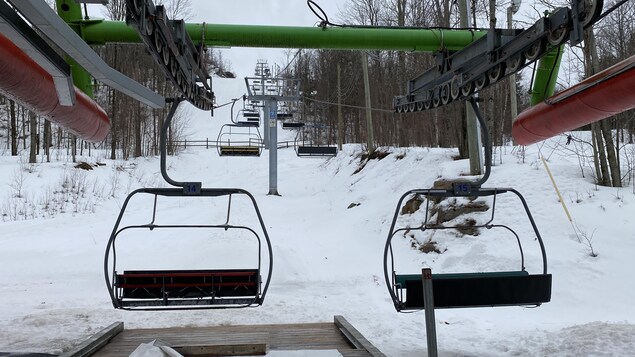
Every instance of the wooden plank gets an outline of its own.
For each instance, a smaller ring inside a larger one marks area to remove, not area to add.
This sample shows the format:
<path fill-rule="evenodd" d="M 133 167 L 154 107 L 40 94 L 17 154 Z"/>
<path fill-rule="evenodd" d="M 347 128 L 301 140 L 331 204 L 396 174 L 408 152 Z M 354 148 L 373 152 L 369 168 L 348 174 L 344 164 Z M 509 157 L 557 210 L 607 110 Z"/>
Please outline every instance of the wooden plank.
<path fill-rule="evenodd" d="M 95 334 L 85 341 L 71 350 L 61 354 L 59 357 L 80 357 L 89 356 L 93 354 L 109 342 L 110 340 L 124 330 L 124 322 L 116 322 L 114 323 Z"/>
<path fill-rule="evenodd" d="M 376 357 L 387 357 L 373 345 L 356 329 L 341 315 L 336 315 L 334 318 L 334 323 L 342 332 L 354 346 L 360 349 L 368 351 L 371 356 Z"/>
<path fill-rule="evenodd" d="M 334 349 L 339 351 L 345 357 L 361 357 L 384 356 L 344 319 L 336 316 L 336 323 L 311 323 L 282 325 L 278 324 L 218 326 L 204 327 L 187 327 L 125 330 L 97 353 L 94 357 L 116 357 L 128 355 L 141 344 L 157 339 L 171 346 L 185 347 L 190 346 L 247 345 L 265 345 L 269 351 L 276 350 L 323 350 Z M 357 335 L 357 345 L 351 341 L 352 337 L 347 337 L 345 333 Z M 369 346 L 373 348 L 374 354 L 367 352 L 364 346 Z"/>
<path fill-rule="evenodd" d="M 176 351 L 184 356 L 193 357 L 204 357 L 227 356 L 263 356 L 267 354 L 267 344 L 232 344 L 230 345 L 197 345 L 177 346 L 171 347 Z"/>

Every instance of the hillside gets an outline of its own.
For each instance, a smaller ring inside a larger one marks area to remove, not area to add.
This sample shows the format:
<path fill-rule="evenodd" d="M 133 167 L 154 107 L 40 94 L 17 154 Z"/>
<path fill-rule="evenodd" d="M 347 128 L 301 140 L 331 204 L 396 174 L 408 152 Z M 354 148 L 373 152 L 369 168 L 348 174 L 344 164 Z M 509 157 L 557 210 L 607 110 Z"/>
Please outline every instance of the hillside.
<path fill-rule="evenodd" d="M 268 196 L 267 153 L 259 158 L 220 158 L 214 149 L 190 148 L 178 156 L 168 158 L 169 173 L 177 180 L 202 180 L 205 187 L 240 187 L 254 193 L 273 244 L 274 262 L 273 278 L 264 306 L 252 309 L 192 312 L 125 312 L 113 309 L 103 280 L 103 251 L 123 201 L 130 190 L 144 186 L 165 186 L 159 173 L 159 158 L 141 158 L 124 162 L 105 159 L 106 154 L 82 158 L 88 163 L 104 163 L 90 171 L 76 170 L 62 152 L 59 160 L 48 164 L 27 165 L 8 155 L 0 156 L 0 206 L 5 211 L 24 206 L 25 214 L 15 221 L 4 215 L 0 227 L 0 351 L 58 353 L 115 321 L 124 321 L 127 328 L 332 321 L 333 315 L 343 315 L 381 350 L 391 356 L 419 356 L 425 353 L 424 313 L 398 314 L 393 308 L 383 277 L 383 251 L 395 206 L 402 193 L 413 188 L 430 188 L 436 179 L 463 177 L 469 165 L 466 160 L 453 161 L 456 150 L 433 148 L 381 148 L 390 154 L 381 160 L 371 160 L 360 170 L 361 145 L 349 144 L 332 159 L 298 159 L 292 149 L 279 150 L 278 187 L 282 197 Z M 557 145 L 558 137 L 541 146 L 578 230 L 577 234 L 565 215 L 538 154 L 538 146 L 528 147 L 523 157 L 515 147 L 499 148 L 488 187 L 514 187 L 524 195 L 544 239 L 553 283 L 552 301 L 536 309 L 519 307 L 437 310 L 439 349 L 444 356 L 626 356 L 635 352 L 635 289 L 630 272 L 635 244 L 635 197 L 632 186 L 620 189 L 596 187 L 588 176 L 582 179 L 577 158 Z M 486 271 L 518 266 L 516 247 L 485 230 L 479 236 L 465 236 L 443 231 L 433 237 L 442 253 L 423 253 L 411 248 L 407 238 L 394 238 L 399 269 L 415 274 L 425 264 L 437 272 Z M 215 138 L 221 124 L 228 121 L 227 109 L 218 110 L 213 118 L 190 107 L 188 124 L 191 139 Z M 195 201 L 162 208 L 158 213 L 175 217 L 204 216 L 211 208 Z M 508 222 L 526 221 L 521 205 L 502 200 L 497 205 L 497 216 Z M 215 80 L 225 90 L 217 92 L 219 103 L 242 94 L 242 80 Z M 188 266 L 199 247 L 180 244 L 170 257 L 176 265 Z M 540 251 L 529 239 L 525 248 L 528 270 L 534 270 Z M 154 262 L 152 252 L 137 244 L 139 262 Z M 400 218 L 400 223 L 415 225 L 421 218 L 422 211 Z M 226 256 L 220 254 L 214 264 L 233 263 L 231 248 Z M 292 140 L 293 133 L 281 130 L 280 140 Z M 16 181 L 20 181 L 21 198 L 16 197 Z M 489 214 L 478 213 L 474 218 L 479 222 Z M 589 256 L 591 246 L 597 256 Z M 528 234 L 530 226 L 519 231 Z"/>

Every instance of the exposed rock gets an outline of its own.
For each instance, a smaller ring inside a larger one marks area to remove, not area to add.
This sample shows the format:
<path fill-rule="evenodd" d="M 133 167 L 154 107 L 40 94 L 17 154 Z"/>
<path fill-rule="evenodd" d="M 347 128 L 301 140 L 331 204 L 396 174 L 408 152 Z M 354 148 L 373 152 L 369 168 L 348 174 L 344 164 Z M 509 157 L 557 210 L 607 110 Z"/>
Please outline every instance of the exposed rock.
<path fill-rule="evenodd" d="M 401 215 L 410 214 L 412 214 L 419 210 L 420 207 L 423 202 L 423 200 L 419 195 L 415 195 L 415 196 L 408 200 L 404 205 L 401 210 Z"/>

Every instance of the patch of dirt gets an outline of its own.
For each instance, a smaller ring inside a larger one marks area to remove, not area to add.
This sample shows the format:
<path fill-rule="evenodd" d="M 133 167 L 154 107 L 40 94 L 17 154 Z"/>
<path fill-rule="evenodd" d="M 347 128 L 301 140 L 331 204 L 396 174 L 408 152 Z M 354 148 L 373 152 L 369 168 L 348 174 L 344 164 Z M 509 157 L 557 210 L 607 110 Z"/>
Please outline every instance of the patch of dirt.
<path fill-rule="evenodd" d="M 376 159 L 379 161 L 391 154 L 388 151 L 376 150 L 371 153 L 370 154 L 366 153 L 361 154 L 359 167 L 353 173 L 353 175 L 358 173 L 365 167 L 369 160 L 373 160 Z"/>
<path fill-rule="evenodd" d="M 408 200 L 404 205 L 401 210 L 400 214 L 403 215 L 408 214 L 412 214 L 419 210 L 420 207 L 423 202 L 423 200 L 419 195 L 415 195 L 415 196 Z"/>
<path fill-rule="evenodd" d="M 431 216 L 437 215 L 436 218 L 436 223 L 441 224 L 452 220 L 460 216 L 464 215 L 468 215 L 472 213 L 479 212 L 483 212 L 488 211 L 489 207 L 486 203 L 482 202 L 474 202 L 474 201 L 464 205 L 461 205 L 454 203 L 446 207 L 434 206 L 431 210 Z"/>
<path fill-rule="evenodd" d="M 426 254 L 430 253 L 434 253 L 441 254 L 442 252 L 438 249 L 437 244 L 439 244 L 435 241 L 430 240 L 420 245 L 418 248 L 419 251 Z"/>
<path fill-rule="evenodd" d="M 86 170 L 93 170 L 94 166 L 88 163 L 83 161 L 74 166 L 74 168 L 76 168 Z"/>

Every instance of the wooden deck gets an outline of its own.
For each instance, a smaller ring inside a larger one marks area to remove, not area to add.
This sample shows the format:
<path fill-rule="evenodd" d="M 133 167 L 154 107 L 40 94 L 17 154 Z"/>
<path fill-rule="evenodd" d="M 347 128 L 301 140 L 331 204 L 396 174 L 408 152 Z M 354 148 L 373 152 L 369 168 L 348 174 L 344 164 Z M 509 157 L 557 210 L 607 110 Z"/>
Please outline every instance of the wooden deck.
<path fill-rule="evenodd" d="M 93 355 L 97 357 L 115 357 L 127 356 L 141 344 L 150 342 L 157 339 L 171 346 L 179 347 L 196 346 L 202 348 L 218 346 L 224 348 L 228 346 L 237 346 L 237 351 L 253 348 L 254 352 L 265 344 L 268 351 L 279 350 L 338 350 L 344 357 L 380 357 L 384 355 L 367 340 L 341 316 L 336 316 L 333 323 L 284 324 L 223 326 L 185 328 L 140 329 L 124 330 L 116 335 Z M 232 355 L 248 355 L 244 352 L 237 353 Z M 214 354 L 203 354 L 209 356 Z"/>

